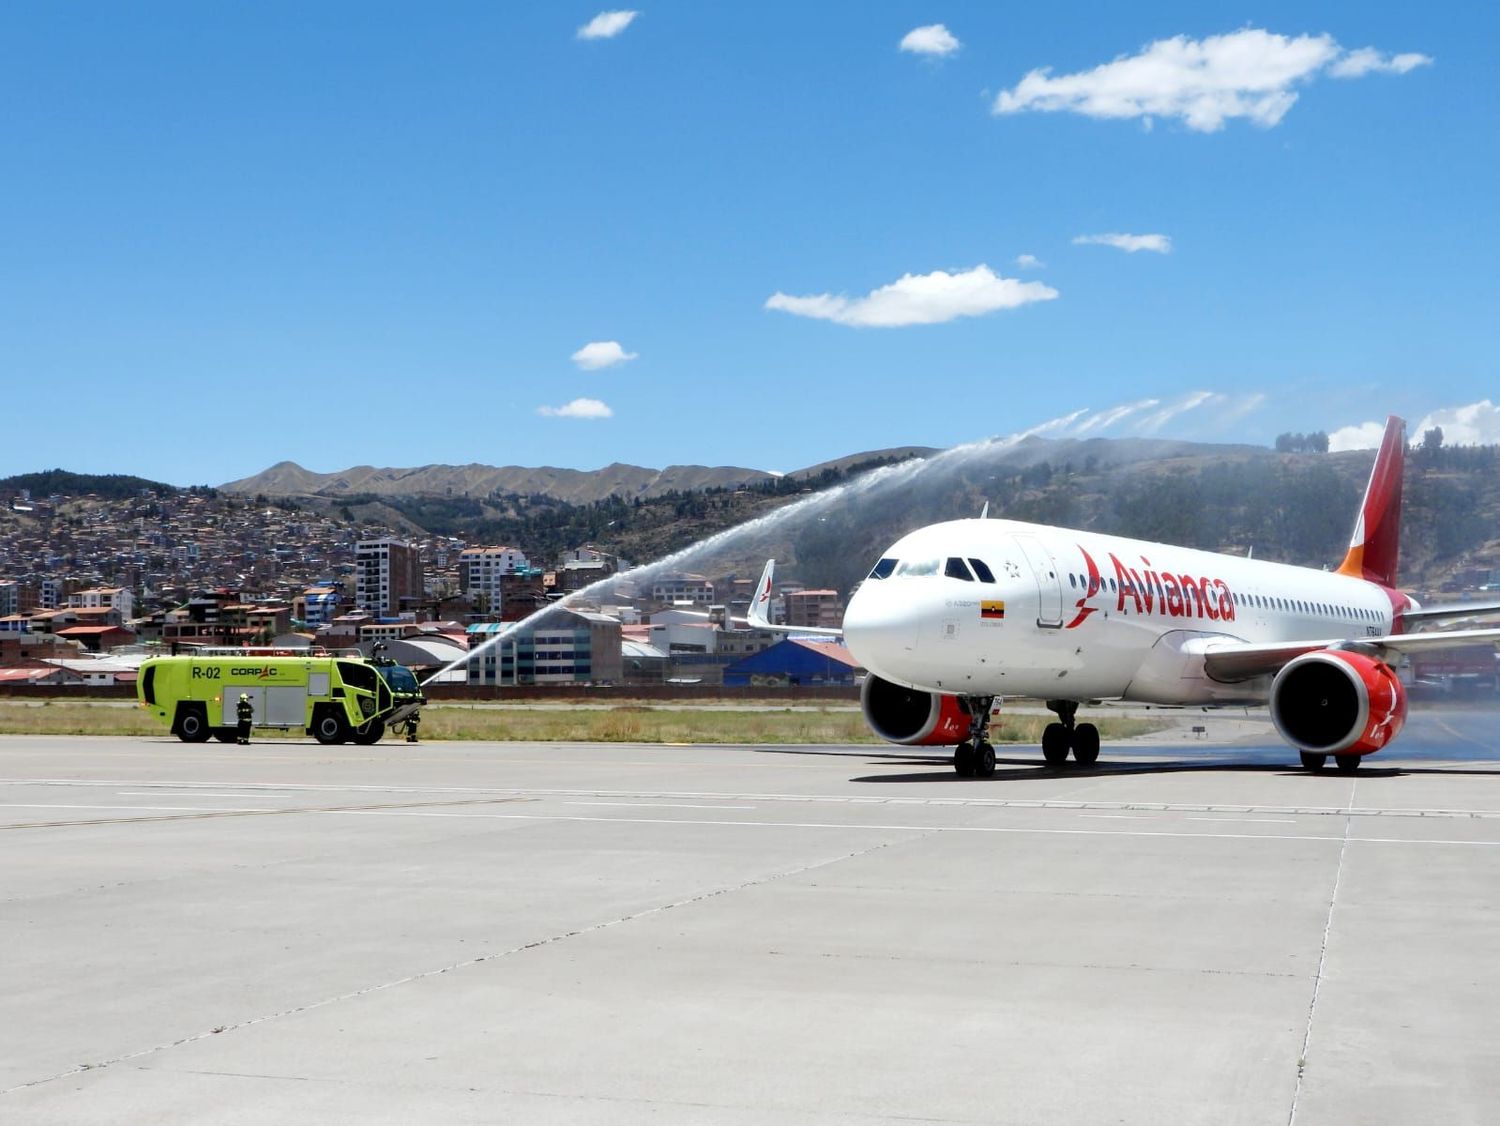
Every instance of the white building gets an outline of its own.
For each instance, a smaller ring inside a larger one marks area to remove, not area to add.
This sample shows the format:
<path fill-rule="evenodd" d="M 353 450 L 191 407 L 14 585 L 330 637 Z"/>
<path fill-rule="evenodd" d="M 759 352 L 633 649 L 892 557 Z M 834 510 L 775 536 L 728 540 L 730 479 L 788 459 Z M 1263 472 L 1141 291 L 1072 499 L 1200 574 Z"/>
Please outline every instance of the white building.
<path fill-rule="evenodd" d="M 465 548 L 459 555 L 460 588 L 474 605 L 483 607 L 484 612 L 497 617 L 502 609 L 502 576 L 529 569 L 529 561 L 519 549 L 503 546 Z"/>
<path fill-rule="evenodd" d="M 111 609 L 118 610 L 122 620 L 128 620 L 134 617 L 134 596 L 130 590 L 123 588 L 93 588 L 68 594 L 67 607 L 73 609 Z"/>
<path fill-rule="evenodd" d="M 715 602 L 713 584 L 702 575 L 683 573 L 663 576 L 652 583 L 651 601 L 664 605 L 687 602 L 707 606 Z"/>
<path fill-rule="evenodd" d="M 356 546 L 355 571 L 355 604 L 357 608 L 379 617 L 393 616 L 400 612 L 402 598 L 420 598 L 424 591 L 421 562 L 418 550 L 403 540 L 387 537 L 379 539 L 359 541 Z"/>

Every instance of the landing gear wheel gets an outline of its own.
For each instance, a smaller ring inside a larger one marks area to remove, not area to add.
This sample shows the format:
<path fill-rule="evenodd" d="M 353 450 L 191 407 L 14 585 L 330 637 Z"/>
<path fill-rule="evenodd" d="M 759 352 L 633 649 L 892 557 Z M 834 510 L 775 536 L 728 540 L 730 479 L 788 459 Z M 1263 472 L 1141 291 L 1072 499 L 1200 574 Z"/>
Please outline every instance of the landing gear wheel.
<path fill-rule="evenodd" d="M 343 744 L 349 736 L 348 726 L 341 716 L 332 711 L 325 711 L 314 720 L 313 734 L 319 743 L 327 745 Z"/>
<path fill-rule="evenodd" d="M 1089 722 L 1076 725 L 1073 734 L 1073 757 L 1080 766 L 1093 766 L 1097 761 L 1100 748 L 1100 735 L 1097 727 Z"/>
<path fill-rule="evenodd" d="M 1358 769 L 1363 757 L 1359 755 L 1341 754 L 1334 756 L 1337 770 L 1342 773 L 1352 773 Z"/>
<path fill-rule="evenodd" d="M 1319 772 L 1323 770 L 1327 761 L 1327 755 L 1313 752 L 1303 751 L 1300 755 L 1301 765 L 1310 772 Z"/>
<path fill-rule="evenodd" d="M 1045 727 L 1042 735 L 1041 746 L 1044 759 L 1049 766 L 1063 766 L 1066 762 L 1069 750 L 1068 729 L 1062 723 L 1051 723 Z"/>
<path fill-rule="evenodd" d="M 953 764 L 956 773 L 961 777 L 974 777 L 976 769 L 976 758 L 975 749 L 970 743 L 961 743 L 954 749 Z"/>
<path fill-rule="evenodd" d="M 974 748 L 974 776 L 981 778 L 992 778 L 995 772 L 995 753 L 992 745 L 987 742 L 982 742 Z"/>

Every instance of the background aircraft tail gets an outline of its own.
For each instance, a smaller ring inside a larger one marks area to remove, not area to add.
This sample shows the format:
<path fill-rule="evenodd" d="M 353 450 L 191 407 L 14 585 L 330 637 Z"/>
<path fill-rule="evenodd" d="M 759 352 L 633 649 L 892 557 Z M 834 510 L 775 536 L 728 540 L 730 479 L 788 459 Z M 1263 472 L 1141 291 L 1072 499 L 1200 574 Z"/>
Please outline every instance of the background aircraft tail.
<path fill-rule="evenodd" d="M 1346 557 L 1337 569 L 1339 573 L 1357 577 L 1389 587 L 1396 585 L 1405 447 L 1405 422 L 1393 415 L 1388 417 L 1384 436 L 1369 479 Z"/>
<path fill-rule="evenodd" d="M 752 597 L 747 616 L 748 624 L 753 628 L 770 628 L 769 611 L 773 586 L 774 558 L 768 560 L 758 583 L 755 593 Z"/>

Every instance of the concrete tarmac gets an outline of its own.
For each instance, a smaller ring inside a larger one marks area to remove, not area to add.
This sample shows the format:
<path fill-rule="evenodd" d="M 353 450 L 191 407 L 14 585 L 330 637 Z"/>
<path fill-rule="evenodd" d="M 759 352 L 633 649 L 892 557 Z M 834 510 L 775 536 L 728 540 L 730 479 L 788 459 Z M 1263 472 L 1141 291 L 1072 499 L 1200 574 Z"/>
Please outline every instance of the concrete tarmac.
<path fill-rule="evenodd" d="M 0 737 L 0 1123 L 508 1122 L 627 1123 L 1492 1123 L 1500 1118 L 1500 746 L 1493 713 L 1429 711 L 1355 775 L 1305 775 L 1273 737 L 1228 746 L 1183 738 L 1105 748 L 1100 770 L 1044 770 L 1036 750 L 1005 748 L 994 780 L 958 780 L 937 756 L 891 749 L 422 743 L 330 748 L 304 741 L 192 746 L 165 739 Z"/>

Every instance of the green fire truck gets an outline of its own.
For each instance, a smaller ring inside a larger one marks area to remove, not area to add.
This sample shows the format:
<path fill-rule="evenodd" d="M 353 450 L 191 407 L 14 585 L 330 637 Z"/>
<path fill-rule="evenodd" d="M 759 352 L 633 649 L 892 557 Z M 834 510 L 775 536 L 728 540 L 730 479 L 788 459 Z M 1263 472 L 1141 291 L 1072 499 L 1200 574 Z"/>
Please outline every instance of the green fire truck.
<path fill-rule="evenodd" d="M 419 720 L 419 708 L 427 701 L 411 669 L 386 660 L 346 656 L 266 656 L 248 652 L 236 655 L 154 657 L 142 663 L 136 689 L 140 704 L 170 726 L 170 732 L 185 742 L 203 742 L 212 737 L 227 743 L 235 740 L 235 708 L 242 694 L 250 697 L 254 727 L 301 730 L 325 744 L 375 744 L 387 730 L 411 730 Z"/>

